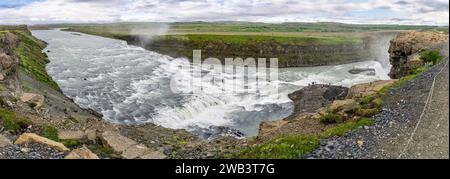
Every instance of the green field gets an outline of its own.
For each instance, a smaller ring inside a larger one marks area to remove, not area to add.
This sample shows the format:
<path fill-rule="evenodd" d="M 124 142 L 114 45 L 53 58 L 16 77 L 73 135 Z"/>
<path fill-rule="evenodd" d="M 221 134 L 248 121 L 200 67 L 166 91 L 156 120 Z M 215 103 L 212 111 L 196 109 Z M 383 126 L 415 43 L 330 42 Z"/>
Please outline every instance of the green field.
<path fill-rule="evenodd" d="M 168 33 L 193 33 L 224 32 L 302 32 L 362 32 L 375 31 L 410 30 L 420 30 L 422 31 L 427 30 L 448 31 L 448 27 L 429 26 L 411 25 L 368 25 L 348 24 L 328 22 L 314 23 L 281 23 L 277 24 L 269 23 L 245 22 L 187 22 L 165 23 L 123 22 L 125 23 L 97 24 L 58 24 L 45 26 L 35 26 L 35 28 L 44 27 L 56 28 L 57 27 L 82 27 L 86 29 L 97 29 L 105 31 L 110 31 L 115 33 L 128 32 L 132 29 L 150 29 L 167 28 Z"/>
<path fill-rule="evenodd" d="M 448 27 L 428 26 L 411 26 L 389 25 L 360 25 L 336 23 L 327 22 L 319 23 L 282 23 L 278 24 L 247 22 L 189 22 L 163 23 L 126 22 L 122 23 L 100 24 L 61 24 L 38 26 L 31 27 L 35 29 L 60 28 L 69 28 L 69 30 L 115 38 L 131 35 L 148 36 L 167 36 L 158 38 L 175 38 L 179 40 L 204 41 L 208 41 L 212 40 L 227 43 L 246 43 L 267 41 L 276 42 L 293 45 L 327 45 L 360 43 L 362 38 L 366 36 L 370 33 L 385 31 L 419 30 L 420 31 L 448 31 Z"/>

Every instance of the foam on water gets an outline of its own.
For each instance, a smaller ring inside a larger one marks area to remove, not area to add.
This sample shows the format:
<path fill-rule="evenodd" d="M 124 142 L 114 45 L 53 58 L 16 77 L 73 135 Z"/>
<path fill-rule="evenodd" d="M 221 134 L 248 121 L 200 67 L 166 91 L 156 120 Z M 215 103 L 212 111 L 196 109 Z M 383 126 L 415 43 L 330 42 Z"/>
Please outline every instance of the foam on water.
<path fill-rule="evenodd" d="M 47 48 L 50 62 L 47 67 L 48 72 L 60 86 L 64 93 L 84 108 L 91 108 L 103 114 L 105 119 L 111 122 L 121 124 L 141 124 L 150 122 L 170 128 L 191 130 L 216 126 L 223 126 L 239 130 L 247 136 L 256 136 L 260 122 L 284 119 L 293 112 L 293 104 L 286 95 L 314 82 L 347 86 L 382 79 L 388 79 L 387 71 L 379 62 L 371 61 L 344 65 L 301 68 L 295 68 L 279 69 L 279 80 L 256 84 L 251 83 L 246 86 L 238 86 L 235 93 L 222 93 L 223 89 L 235 88 L 229 82 L 234 79 L 231 75 L 213 70 L 201 72 L 208 73 L 215 73 L 221 81 L 225 81 L 225 87 L 212 83 L 202 84 L 205 92 L 200 94 L 176 93 L 171 89 L 171 81 L 182 91 L 192 83 L 182 79 L 199 68 L 180 68 L 180 66 L 190 66 L 189 62 L 184 59 L 176 59 L 137 47 L 128 45 L 122 41 L 83 34 L 79 36 L 67 32 L 51 30 L 52 31 L 33 31 L 34 35 L 50 44 Z M 350 69 L 362 66 L 376 69 L 376 76 L 356 75 L 348 73 Z M 246 88 L 254 89 L 259 93 L 247 93 Z M 245 80 L 245 76 L 239 76 L 238 79 Z M 193 80 L 202 80 L 198 76 Z"/>

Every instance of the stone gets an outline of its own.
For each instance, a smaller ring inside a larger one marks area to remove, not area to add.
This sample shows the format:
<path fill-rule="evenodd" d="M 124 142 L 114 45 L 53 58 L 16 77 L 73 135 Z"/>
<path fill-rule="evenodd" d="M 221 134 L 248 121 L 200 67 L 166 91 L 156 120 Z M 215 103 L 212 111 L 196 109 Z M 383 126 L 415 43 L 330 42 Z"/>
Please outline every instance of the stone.
<path fill-rule="evenodd" d="M 382 89 L 387 86 L 393 85 L 397 80 L 379 80 L 374 82 L 361 84 L 352 86 L 349 91 L 346 98 L 349 99 L 366 96 L 371 95 L 376 93 Z"/>
<path fill-rule="evenodd" d="M 82 140 L 86 138 L 86 134 L 82 131 L 75 131 L 63 130 L 58 132 L 58 138 L 62 140 Z"/>
<path fill-rule="evenodd" d="M 22 148 L 19 150 L 23 153 L 28 153 L 32 150 L 29 148 Z"/>
<path fill-rule="evenodd" d="M 289 94 L 289 98 L 294 101 L 295 108 L 294 110 L 294 114 L 287 119 L 294 118 L 302 114 L 307 113 L 317 113 L 321 109 L 327 106 L 333 102 L 331 101 L 338 100 L 343 100 L 347 95 L 349 89 L 345 87 L 328 85 L 311 85 L 293 93 Z"/>
<path fill-rule="evenodd" d="M 45 98 L 43 95 L 31 93 L 23 93 L 20 98 L 22 102 L 32 104 L 30 103 L 34 103 L 35 104 L 35 108 L 39 108 L 43 105 Z"/>
<path fill-rule="evenodd" d="M 359 141 L 358 139 L 357 144 L 361 149 L 363 147 L 364 143 L 364 141 L 360 140 Z"/>
<path fill-rule="evenodd" d="M 128 138 L 119 134 L 119 133 L 111 131 L 106 131 L 101 134 L 100 138 L 105 146 L 110 147 L 114 152 L 121 153 L 125 151 L 132 146 L 137 145 L 137 144 L 135 141 Z"/>
<path fill-rule="evenodd" d="M 0 148 L 12 145 L 12 143 L 9 139 L 4 136 L 0 134 Z"/>
<path fill-rule="evenodd" d="M 259 134 L 261 135 L 269 133 L 274 130 L 275 130 L 288 123 L 290 122 L 283 120 L 279 120 L 281 121 L 262 122 L 260 125 L 260 127 Z"/>
<path fill-rule="evenodd" d="M 97 131 L 93 129 L 89 129 L 85 131 L 86 137 L 88 140 L 96 142 L 94 141 L 96 141 L 98 136 L 97 135 Z"/>
<path fill-rule="evenodd" d="M 340 111 L 344 112 L 348 112 L 355 109 L 358 105 L 358 103 L 353 99 L 348 99 L 346 100 L 340 100 L 332 101 L 334 102 L 330 105 L 329 110 L 334 112 L 338 112 Z"/>
<path fill-rule="evenodd" d="M 124 159 L 135 159 L 139 158 L 139 157 L 144 155 L 149 149 L 147 147 L 140 145 L 133 145 L 124 151 L 121 155 Z"/>
<path fill-rule="evenodd" d="M 24 133 L 13 143 L 16 145 L 25 145 L 29 143 L 33 142 L 49 146 L 49 147 L 62 152 L 68 152 L 71 150 L 63 145 L 63 144 L 38 135 L 33 133 Z"/>
<path fill-rule="evenodd" d="M 74 150 L 69 153 L 65 158 L 66 159 L 98 159 L 100 158 L 86 147 L 84 145 L 84 147 L 77 149 Z"/>
<path fill-rule="evenodd" d="M 159 151 L 147 151 L 144 155 L 139 158 L 142 159 L 167 159 L 168 157 L 166 155 Z"/>

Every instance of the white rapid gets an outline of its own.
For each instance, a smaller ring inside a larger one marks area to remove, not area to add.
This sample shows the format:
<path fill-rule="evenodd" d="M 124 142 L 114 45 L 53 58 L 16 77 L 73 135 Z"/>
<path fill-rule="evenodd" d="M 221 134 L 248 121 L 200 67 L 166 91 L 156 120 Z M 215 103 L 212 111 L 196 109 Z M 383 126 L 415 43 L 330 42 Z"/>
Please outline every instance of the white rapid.
<path fill-rule="evenodd" d="M 379 60 L 383 62 L 370 61 L 343 65 L 302 68 L 288 68 L 279 70 L 279 80 L 268 82 L 257 87 L 250 84 L 246 86 L 258 88 L 258 93 L 237 92 L 233 93 L 221 93 L 214 84 L 203 86 L 208 93 L 193 94 L 175 93 L 170 88 L 171 79 L 188 74 L 189 70 L 180 70 L 179 66 L 190 66 L 189 62 L 184 59 L 176 59 L 137 47 L 128 45 L 123 41 L 82 34 L 52 30 L 47 31 L 33 31 L 33 35 L 47 42 L 47 49 L 50 62 L 47 67 L 48 72 L 60 86 L 64 93 L 84 108 L 91 108 L 103 114 L 105 119 L 113 123 L 133 125 L 135 124 L 154 123 L 168 128 L 183 129 L 194 132 L 207 130 L 213 127 L 221 126 L 239 130 L 247 136 L 256 136 L 261 121 L 267 121 L 280 120 L 290 115 L 293 110 L 293 104 L 287 95 L 313 82 L 319 83 L 349 86 L 381 79 L 388 79 L 388 70 L 385 66 L 388 58 Z M 377 75 L 349 74 L 349 70 L 357 67 L 375 68 Z M 275 86 L 279 87 L 280 95 L 273 91 Z M 183 86 L 184 81 L 179 81 L 177 85 Z M 226 74 L 222 80 L 230 80 Z M 221 73 L 209 71 L 205 73 Z"/>

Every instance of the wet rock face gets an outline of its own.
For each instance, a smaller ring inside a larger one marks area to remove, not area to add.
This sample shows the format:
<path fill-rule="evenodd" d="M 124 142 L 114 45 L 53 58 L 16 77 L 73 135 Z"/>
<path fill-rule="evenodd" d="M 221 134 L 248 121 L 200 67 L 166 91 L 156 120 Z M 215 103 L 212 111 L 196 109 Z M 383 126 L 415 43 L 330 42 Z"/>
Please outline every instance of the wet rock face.
<path fill-rule="evenodd" d="M 343 100 L 347 96 L 349 89 L 345 87 L 328 85 L 311 85 L 289 95 L 289 98 L 293 100 L 295 107 L 295 113 L 291 116 L 297 116 L 303 113 L 316 113 L 320 109 L 329 105 L 335 100 Z"/>
<path fill-rule="evenodd" d="M 416 63 L 417 55 L 421 50 L 431 48 L 440 44 L 444 43 L 448 43 L 448 34 L 445 34 L 433 32 L 420 32 L 411 31 L 400 33 L 396 38 L 391 41 L 391 45 L 389 51 L 390 57 L 390 61 L 392 68 L 390 73 L 390 77 L 394 79 L 398 79 L 406 76 L 411 74 L 416 67 Z"/>

